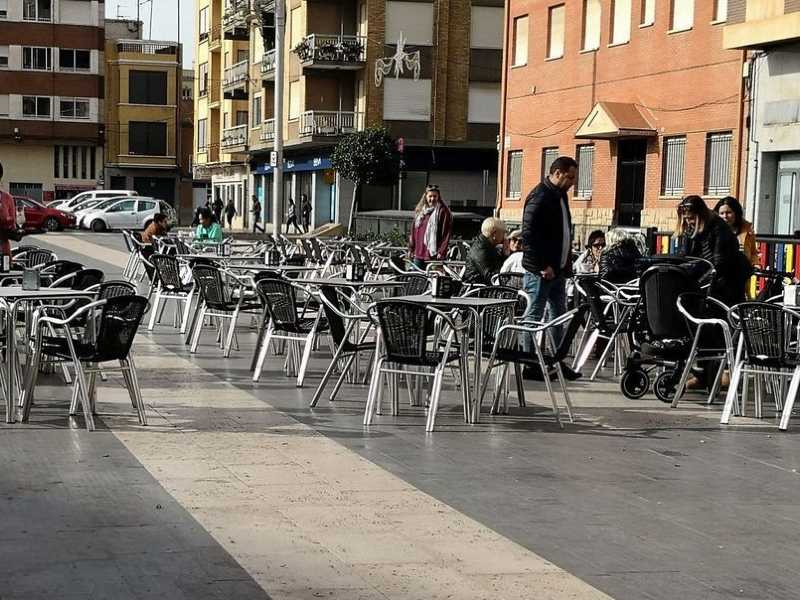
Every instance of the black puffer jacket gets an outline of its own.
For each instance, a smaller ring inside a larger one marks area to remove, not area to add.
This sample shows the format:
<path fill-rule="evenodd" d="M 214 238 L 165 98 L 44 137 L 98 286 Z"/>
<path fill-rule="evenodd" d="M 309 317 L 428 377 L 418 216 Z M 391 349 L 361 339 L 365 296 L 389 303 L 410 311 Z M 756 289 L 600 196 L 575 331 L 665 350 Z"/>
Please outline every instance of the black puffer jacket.
<path fill-rule="evenodd" d="M 499 253 L 497 249 L 488 238 L 480 234 L 473 241 L 470 247 L 465 263 L 465 271 L 462 279 L 465 283 L 491 285 L 491 277 L 499 272 L 505 257 Z"/>
<path fill-rule="evenodd" d="M 693 237 L 685 236 L 681 242 L 682 252 L 685 256 L 702 258 L 711 262 L 716 272 L 715 280 L 710 291 L 710 295 L 718 299 L 729 306 L 744 301 L 745 285 L 752 272 L 752 268 L 744 255 L 740 250 L 738 240 L 727 224 L 719 217 L 714 215 L 705 226 L 702 231 Z"/>
<path fill-rule="evenodd" d="M 601 255 L 599 261 L 599 274 L 601 279 L 614 283 L 625 283 L 634 279 L 637 277 L 636 262 L 642 256 L 634 240 L 630 239 L 625 239 L 606 249 Z"/>

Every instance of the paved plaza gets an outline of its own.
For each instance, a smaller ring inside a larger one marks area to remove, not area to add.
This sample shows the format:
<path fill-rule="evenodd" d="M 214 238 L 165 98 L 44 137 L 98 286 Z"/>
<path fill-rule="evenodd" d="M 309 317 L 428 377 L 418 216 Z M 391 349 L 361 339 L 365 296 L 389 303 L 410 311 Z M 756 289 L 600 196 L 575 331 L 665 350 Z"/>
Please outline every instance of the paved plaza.
<path fill-rule="evenodd" d="M 249 368 L 256 332 L 243 327 L 238 336 L 239 348 L 226 361 L 208 333 L 191 356 L 180 335 L 168 324 L 138 335 L 136 357 L 150 425 L 139 426 L 125 391 L 113 374 L 98 389 L 98 431 L 87 433 L 81 419 L 66 418 L 71 390 L 55 377 L 44 378 L 29 424 L 2 425 L 0 496 L 3 513 L 0 577 L 0 599 L 292 599 L 445 599 L 617 600 L 794 599 L 800 586 L 796 540 L 800 532 L 798 427 L 779 434 L 773 414 L 762 420 L 735 418 L 732 427 L 719 427 L 720 406 L 706 407 L 696 395 L 672 410 L 650 395 L 638 401 L 624 399 L 611 378 L 570 384 L 578 419 L 561 432 L 553 421 L 541 383 L 527 383 L 529 406 L 465 426 L 457 393 L 448 380 L 434 434 L 425 434 L 423 409 L 402 404 L 400 417 L 378 416 L 368 431 L 361 424 L 367 387 L 347 384 L 334 404 L 323 398 L 313 411 L 307 405 L 330 356 L 325 345 L 312 359 L 305 389 L 282 374 L 282 358 L 269 356 L 260 383 L 252 383 Z M 120 235 L 64 234 L 37 236 L 36 243 L 118 277 L 127 257 Z"/>

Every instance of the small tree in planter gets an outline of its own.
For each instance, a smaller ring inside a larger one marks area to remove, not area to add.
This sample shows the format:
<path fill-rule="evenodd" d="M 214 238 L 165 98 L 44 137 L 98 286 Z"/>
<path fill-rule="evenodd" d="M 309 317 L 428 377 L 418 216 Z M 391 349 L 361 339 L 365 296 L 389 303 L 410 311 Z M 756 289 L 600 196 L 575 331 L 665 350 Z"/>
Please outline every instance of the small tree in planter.
<path fill-rule="evenodd" d="M 371 127 L 362 131 L 344 135 L 336 146 L 331 157 L 332 166 L 345 178 L 353 182 L 354 184 L 348 228 L 348 233 L 352 235 L 354 218 L 357 208 L 358 193 L 362 185 L 370 185 L 395 182 L 399 172 L 399 157 L 395 142 L 385 128 Z"/>

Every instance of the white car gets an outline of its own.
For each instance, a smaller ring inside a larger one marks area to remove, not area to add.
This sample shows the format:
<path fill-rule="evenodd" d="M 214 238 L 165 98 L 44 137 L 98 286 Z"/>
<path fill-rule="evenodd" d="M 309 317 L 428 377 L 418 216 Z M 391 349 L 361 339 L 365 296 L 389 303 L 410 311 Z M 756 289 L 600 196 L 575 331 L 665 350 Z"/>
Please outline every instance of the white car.
<path fill-rule="evenodd" d="M 136 191 L 130 190 L 93 190 L 82 192 L 73 197 L 57 207 L 58 209 L 67 212 L 73 212 L 74 208 L 85 201 L 96 199 L 100 200 L 117 197 L 130 197 L 139 195 Z"/>
<path fill-rule="evenodd" d="M 177 222 L 176 213 L 172 207 L 165 201 L 150 197 L 126 197 L 104 206 L 90 210 L 84 214 L 81 223 L 82 227 L 97 232 L 101 232 L 113 229 L 133 229 L 140 230 L 146 228 L 152 220 L 155 214 L 162 213 L 168 216 L 168 225 L 173 227 Z"/>
<path fill-rule="evenodd" d="M 127 196 L 119 196 L 105 199 L 95 199 L 87 200 L 76 206 L 72 212 L 76 220 L 76 227 L 81 228 L 83 217 L 93 211 L 107 208 L 119 200 L 125 199 Z"/>

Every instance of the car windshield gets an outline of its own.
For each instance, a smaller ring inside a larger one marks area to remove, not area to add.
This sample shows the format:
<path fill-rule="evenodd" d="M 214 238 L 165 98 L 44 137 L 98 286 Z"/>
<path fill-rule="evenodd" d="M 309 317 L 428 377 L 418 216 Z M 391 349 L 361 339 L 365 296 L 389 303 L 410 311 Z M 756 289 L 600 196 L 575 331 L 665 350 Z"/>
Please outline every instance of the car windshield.
<path fill-rule="evenodd" d="M 120 197 L 109 198 L 111 199 L 102 200 L 92 208 L 100 210 L 104 209 L 110 206 L 121 199 Z"/>
<path fill-rule="evenodd" d="M 100 201 L 97 199 L 90 199 L 82 202 L 75 206 L 75 211 L 82 210 L 89 208 L 97 204 Z"/>

